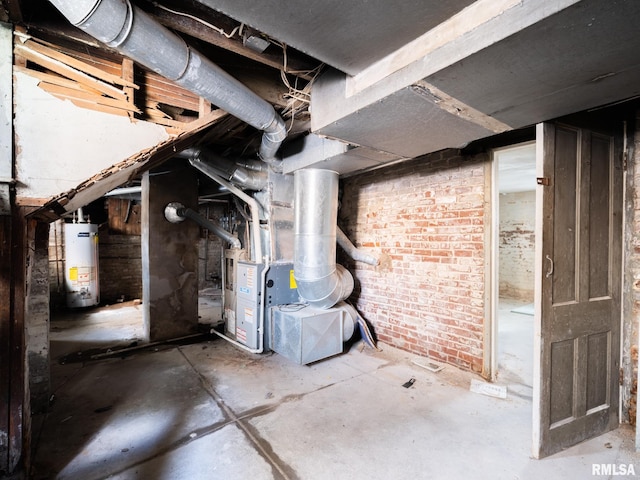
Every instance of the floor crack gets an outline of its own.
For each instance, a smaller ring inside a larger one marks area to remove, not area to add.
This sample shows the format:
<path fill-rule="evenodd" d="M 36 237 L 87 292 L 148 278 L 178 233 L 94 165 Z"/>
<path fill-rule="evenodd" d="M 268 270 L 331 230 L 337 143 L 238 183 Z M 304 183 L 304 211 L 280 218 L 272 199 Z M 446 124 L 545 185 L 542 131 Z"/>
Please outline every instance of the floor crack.
<path fill-rule="evenodd" d="M 274 478 L 279 478 L 283 480 L 298 480 L 298 477 L 290 466 L 286 465 L 283 461 L 279 459 L 268 443 L 248 424 L 243 420 L 254 417 L 256 412 L 252 415 L 237 416 L 233 410 L 229 407 L 215 390 L 209 381 L 196 367 L 184 353 L 181 348 L 177 349 L 198 376 L 204 389 L 220 407 L 229 420 L 229 424 L 234 423 L 240 428 L 249 439 L 262 457 L 270 464 L 277 474 Z"/>

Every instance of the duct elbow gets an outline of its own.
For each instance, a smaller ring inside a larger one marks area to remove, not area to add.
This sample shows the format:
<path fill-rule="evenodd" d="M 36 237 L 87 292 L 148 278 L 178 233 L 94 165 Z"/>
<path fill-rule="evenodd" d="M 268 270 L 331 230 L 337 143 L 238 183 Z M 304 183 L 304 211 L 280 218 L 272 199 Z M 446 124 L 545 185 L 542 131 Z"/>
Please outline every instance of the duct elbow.
<path fill-rule="evenodd" d="M 267 171 L 251 171 L 242 167 L 237 167 L 231 176 L 230 181 L 246 189 L 258 191 L 265 189 L 268 181 Z"/>
<path fill-rule="evenodd" d="M 344 267 L 336 264 L 336 239 L 338 195 L 338 172 L 320 169 L 304 169 L 294 172 L 295 205 L 294 232 L 294 275 L 300 296 L 311 305 L 326 309 L 347 298 L 353 290 L 354 282 L 352 275 Z"/>
<path fill-rule="evenodd" d="M 353 291 L 354 287 L 354 279 L 350 272 L 341 265 L 336 264 L 336 268 L 330 275 L 320 278 L 310 279 L 300 278 L 294 271 L 298 292 L 301 298 L 313 306 L 322 309 L 327 309 L 332 307 L 338 303 L 347 299 Z"/>
<path fill-rule="evenodd" d="M 287 135 L 287 130 L 283 119 L 274 113 L 274 117 L 270 124 L 264 128 L 259 154 L 260 159 L 266 163 L 276 172 L 281 173 L 282 171 L 282 160 L 276 159 L 276 154 Z"/>

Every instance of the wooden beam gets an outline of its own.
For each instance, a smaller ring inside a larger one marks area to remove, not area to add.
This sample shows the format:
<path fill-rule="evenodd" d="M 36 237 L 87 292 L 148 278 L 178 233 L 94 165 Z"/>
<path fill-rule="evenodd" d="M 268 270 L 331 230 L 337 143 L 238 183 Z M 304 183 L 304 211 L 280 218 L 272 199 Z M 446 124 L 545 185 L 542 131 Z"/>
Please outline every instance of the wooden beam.
<path fill-rule="evenodd" d="M 426 77 L 524 29 L 532 24 L 558 12 L 580 0 L 558 0 L 549 4 L 536 2 L 523 2 L 519 0 L 477 0 L 465 8 L 414 40 L 410 42 L 353 76 L 348 78 L 346 84 L 347 97 L 354 95 L 395 74 L 403 77 L 404 81 L 409 79 L 406 70 L 413 67 L 417 76 L 421 79 Z"/>
<path fill-rule="evenodd" d="M 284 69 L 284 54 L 281 50 L 276 53 L 257 52 L 245 46 L 240 38 L 236 36 L 229 38 L 204 24 L 189 17 L 177 15 L 155 6 L 150 12 L 160 23 L 174 30 L 186 34 L 254 61 L 279 70 Z M 300 60 L 289 53 L 287 60 L 286 72 L 310 81 L 313 76 L 309 73 L 319 66 Z M 221 29 L 231 32 L 233 28 L 221 22 L 229 22 L 229 19 L 221 16 L 209 23 L 221 23 Z"/>
<path fill-rule="evenodd" d="M 146 170 L 156 167 L 172 157 L 178 152 L 193 145 L 200 137 L 202 132 L 229 115 L 226 111 L 216 110 L 205 116 L 185 125 L 186 129 L 174 137 L 130 157 L 95 175 L 71 190 L 49 200 L 32 214 L 36 218 L 46 221 L 52 221 L 64 214 L 74 210 L 102 196 L 108 191 L 137 177 Z M 105 185 L 110 177 L 117 178 L 118 182 L 105 189 Z"/>
<path fill-rule="evenodd" d="M 134 81 L 134 77 L 135 73 L 134 64 L 133 60 L 127 58 L 123 58 L 122 63 L 122 78 L 127 81 L 135 85 Z M 135 109 L 135 92 L 134 88 L 129 86 L 124 86 L 123 90 L 127 98 L 128 103 Z M 129 115 L 133 118 L 132 114 Z"/>
<path fill-rule="evenodd" d="M 0 298 L 4 299 L 0 303 L 0 437 L 9 438 L 9 397 L 11 378 L 10 360 L 12 351 L 11 346 L 12 298 L 12 283 L 13 279 L 12 270 L 13 263 L 12 258 L 12 216 L 2 215 L 0 219 Z M 0 442 L 0 471 L 9 472 L 9 445 L 5 442 Z"/>
<path fill-rule="evenodd" d="M 62 99 L 67 99 L 79 106 L 96 110 L 103 111 L 102 107 L 107 107 L 106 111 L 128 116 L 128 112 L 142 113 L 139 109 L 127 101 L 96 95 L 86 92 L 78 88 L 71 88 L 45 82 L 41 82 L 39 85 L 42 89 Z M 92 108 L 93 104 L 97 107 Z"/>
<path fill-rule="evenodd" d="M 199 103 L 199 108 L 198 113 L 200 118 L 204 117 L 204 116 L 209 114 L 211 111 L 211 102 L 210 102 L 205 99 L 201 97 L 200 96 Z"/>
<path fill-rule="evenodd" d="M 20 0 L 4 0 L 4 4 L 6 7 L 9 17 L 10 21 L 15 24 L 22 24 L 24 20 L 23 18 L 23 14 Z"/>
<path fill-rule="evenodd" d="M 479 111 L 432 85 L 424 81 L 419 81 L 412 85 L 413 91 L 433 102 L 441 109 L 453 115 L 464 119 L 481 127 L 492 131 L 495 133 L 500 133 L 513 129 L 509 126 L 494 118 Z"/>
<path fill-rule="evenodd" d="M 10 364 L 9 405 L 9 454 L 8 471 L 12 472 L 18 470 L 23 462 L 25 435 L 24 427 L 30 425 L 30 411 L 25 389 L 25 270 L 27 251 L 26 247 L 27 223 L 25 216 L 28 209 L 16 208 L 12 216 L 11 245 L 13 251 L 11 255 L 12 271 L 11 299 L 12 305 L 10 332 L 10 347 L 9 360 Z"/>
<path fill-rule="evenodd" d="M 69 88 L 74 88 L 83 90 L 83 91 L 97 95 L 101 95 L 101 92 L 88 86 L 66 78 L 42 72 L 25 67 L 14 65 L 14 72 L 20 72 L 38 79 L 44 82 Z"/>

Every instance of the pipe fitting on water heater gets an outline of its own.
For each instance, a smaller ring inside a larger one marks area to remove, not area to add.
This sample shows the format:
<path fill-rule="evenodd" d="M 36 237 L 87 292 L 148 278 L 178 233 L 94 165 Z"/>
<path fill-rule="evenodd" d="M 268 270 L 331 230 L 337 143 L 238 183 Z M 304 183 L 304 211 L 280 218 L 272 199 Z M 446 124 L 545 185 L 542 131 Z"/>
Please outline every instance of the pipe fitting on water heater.
<path fill-rule="evenodd" d="M 305 169 L 294 172 L 294 188 L 295 192 L 294 209 L 294 274 L 299 294 L 303 300 L 316 307 L 326 309 L 349 297 L 354 287 L 354 281 L 351 273 L 342 266 L 336 264 L 336 249 L 338 194 L 338 173 L 330 170 L 316 169 Z"/>

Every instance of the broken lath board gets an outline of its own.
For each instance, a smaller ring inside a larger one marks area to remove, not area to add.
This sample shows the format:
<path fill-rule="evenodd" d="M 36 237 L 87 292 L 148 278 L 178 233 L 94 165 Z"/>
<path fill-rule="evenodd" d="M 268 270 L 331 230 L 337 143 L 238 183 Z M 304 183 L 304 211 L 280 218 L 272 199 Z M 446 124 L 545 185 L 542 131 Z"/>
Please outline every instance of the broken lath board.
<path fill-rule="evenodd" d="M 124 59 L 122 64 L 104 59 L 99 59 L 85 53 L 68 51 L 64 54 L 58 46 L 40 40 L 21 32 L 15 32 L 14 52 L 17 58 L 22 58 L 24 66 L 13 66 L 16 70 L 37 78 L 42 89 L 62 100 L 68 100 L 80 107 L 96 110 L 111 114 L 138 118 L 162 125 L 171 133 L 177 134 L 189 128 L 192 121 L 210 112 L 212 107 L 199 108 L 203 103 L 202 99 L 188 91 L 154 74 L 145 71 L 140 77 L 144 84 L 145 94 L 140 107 L 134 102 L 134 91 L 141 89 L 134 81 L 130 60 Z M 186 110 L 194 111 L 194 117 L 172 116 L 166 109 L 179 112 Z M 37 65 L 37 69 L 30 66 L 28 62 Z"/>

